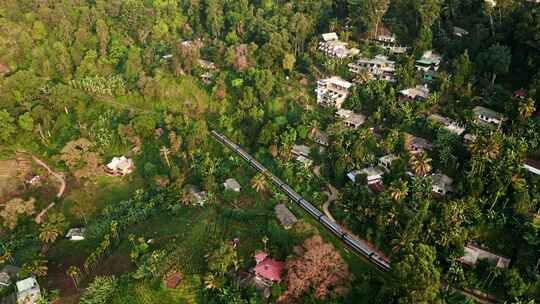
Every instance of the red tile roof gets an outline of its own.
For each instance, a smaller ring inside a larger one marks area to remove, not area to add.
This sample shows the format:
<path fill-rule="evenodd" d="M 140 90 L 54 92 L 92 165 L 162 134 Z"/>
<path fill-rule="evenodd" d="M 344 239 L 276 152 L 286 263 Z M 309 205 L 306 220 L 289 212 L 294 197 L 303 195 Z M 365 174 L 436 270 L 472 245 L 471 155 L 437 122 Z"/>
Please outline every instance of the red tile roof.
<path fill-rule="evenodd" d="M 255 274 L 265 279 L 276 282 L 281 282 L 281 273 L 285 266 L 286 263 L 267 258 L 261 262 L 256 265 L 254 269 Z"/>
<path fill-rule="evenodd" d="M 368 184 L 368 188 L 375 193 L 381 193 L 385 190 L 384 183 L 383 185 L 382 181 L 378 181 L 378 182 L 370 184 Z"/>
<path fill-rule="evenodd" d="M 527 94 L 525 90 L 524 89 L 520 89 L 514 92 L 514 97 L 516 98 L 520 97 L 518 98 L 523 98 L 527 97 Z"/>

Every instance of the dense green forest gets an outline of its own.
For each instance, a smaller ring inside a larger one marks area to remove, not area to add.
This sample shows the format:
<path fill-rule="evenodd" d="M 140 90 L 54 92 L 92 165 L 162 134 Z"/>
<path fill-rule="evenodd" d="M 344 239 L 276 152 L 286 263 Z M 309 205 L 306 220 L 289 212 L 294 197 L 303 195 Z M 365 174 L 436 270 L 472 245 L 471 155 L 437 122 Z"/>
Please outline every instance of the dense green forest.
<path fill-rule="evenodd" d="M 1 0 L 0 5 L 0 270 L 9 264 L 19 268 L 16 281 L 35 276 L 42 290 L 38 303 L 472 303 L 540 303 L 540 176 L 524 169 L 525 159 L 540 160 L 540 112 L 535 109 L 540 96 L 540 2 L 519 0 L 296 0 Z M 371 244 L 392 262 L 390 272 L 381 271 L 348 249 L 245 162 L 213 139 L 208 131 L 217 130 L 238 143 L 314 205 L 328 210 L 344 228 Z M 383 54 L 395 62 L 396 83 L 354 75 L 348 68 L 357 58 L 335 58 L 320 51 L 321 34 L 334 32 L 363 58 Z M 356 81 L 342 107 L 366 116 L 360 128 L 347 128 L 336 116 L 336 109 L 317 104 L 317 81 L 332 76 Z M 255 266 L 254 252 L 262 250 L 285 265 L 283 277 L 264 292 L 252 285 L 240 284 L 242 276 Z M 398 156 L 382 178 L 385 188 L 378 195 L 367 186 L 366 176 L 350 182 L 348 172 L 372 166 L 384 155 Z M 506 268 L 482 259 L 472 268 L 460 260 L 471 243 L 510 261 Z M 315 136 L 324 131 L 330 136 L 326 147 L 310 149 L 311 166 L 297 161 L 290 151 L 297 143 L 317 147 Z M 443 58 L 435 76 L 417 70 L 417 60 L 431 49 Z M 274 206 L 283 202 L 300 220 L 290 229 L 284 229 L 274 215 Z M 135 163 L 125 177 L 106 174 L 107 164 L 122 155 Z M 453 192 L 443 196 L 432 193 L 434 178 L 429 172 L 447 174 L 453 181 Z M 376 40 L 382 31 L 395 34 L 398 44 L 409 48 L 404 54 L 393 54 Z M 479 105 L 505 116 L 501 124 L 479 123 L 474 110 Z M 462 135 L 449 131 L 428 117 L 435 113 L 459 122 L 466 130 Z M 419 85 L 430 90 L 429 98 L 404 102 L 401 91 Z M 428 140 L 433 148 L 417 155 L 407 149 L 414 135 Z M 85 227 L 85 240 L 74 242 L 64 237 L 69 228 Z M 19 285 L 0 285 L 0 299 L 13 297 Z M 241 186 L 239 192 L 223 188 L 227 178 L 235 178 Z M 174 274 L 182 274 L 178 289 L 165 287 Z M 195 203 L 194 187 L 205 192 L 205 202 Z M 335 186 L 337 194 L 332 204 L 324 204 Z"/>

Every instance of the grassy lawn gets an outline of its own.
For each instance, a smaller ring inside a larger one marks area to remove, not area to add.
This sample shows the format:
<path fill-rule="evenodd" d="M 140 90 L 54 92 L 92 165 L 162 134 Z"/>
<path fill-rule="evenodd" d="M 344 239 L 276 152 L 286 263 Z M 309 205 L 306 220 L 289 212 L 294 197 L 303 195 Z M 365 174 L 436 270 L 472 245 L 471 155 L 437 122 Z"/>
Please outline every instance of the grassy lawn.
<path fill-rule="evenodd" d="M 177 289 L 166 289 L 162 283 L 157 283 L 153 284 L 145 281 L 138 282 L 130 284 L 122 284 L 119 289 L 119 291 L 112 301 L 111 304 L 121 304 L 128 303 L 132 304 L 169 303 L 187 304 L 198 303 L 197 298 L 197 292 L 200 288 L 200 284 L 201 280 L 199 276 L 193 275 L 189 275 L 183 279 Z"/>

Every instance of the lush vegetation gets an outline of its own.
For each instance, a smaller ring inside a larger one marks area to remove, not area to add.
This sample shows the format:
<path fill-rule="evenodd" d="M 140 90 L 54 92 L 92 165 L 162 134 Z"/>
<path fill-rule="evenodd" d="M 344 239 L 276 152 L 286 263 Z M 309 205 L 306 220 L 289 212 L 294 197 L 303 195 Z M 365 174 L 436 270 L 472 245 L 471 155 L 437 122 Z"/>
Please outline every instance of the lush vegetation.
<path fill-rule="evenodd" d="M 11 264 L 21 267 L 19 277 L 36 276 L 42 287 L 44 303 L 61 296 L 63 303 L 252 303 L 275 302 L 338 303 L 472 303 L 456 290 L 480 290 L 508 303 L 540 303 L 540 220 L 536 217 L 540 204 L 540 177 L 522 169 L 524 157 L 540 157 L 540 115 L 535 106 L 540 97 L 540 5 L 520 0 L 500 0 L 495 4 L 478 0 L 300 0 L 296 1 L 152 0 L 5 0 L 0 3 L 0 266 Z M 391 56 L 396 62 L 397 84 L 372 80 L 353 87 L 344 107 L 366 115 L 368 121 L 358 129 L 344 128 L 331 109 L 316 105 L 314 91 L 316 79 L 336 75 L 353 79 L 346 66 L 352 59 L 331 59 L 317 49 L 321 33 L 334 32 L 367 57 L 386 52 L 372 40 L 382 28 L 390 29 L 410 52 Z M 340 191 L 329 212 L 348 230 L 373 244 L 392 261 L 392 271 L 386 275 L 349 251 L 295 205 L 287 205 L 301 219 L 291 230 L 284 230 L 274 216 L 274 206 L 288 199 L 208 134 L 215 128 L 242 146 L 316 206 L 321 207 L 326 200 L 323 190 L 330 183 Z M 286 262 L 288 271 L 265 300 L 255 287 L 239 286 L 236 274 L 253 267 L 255 250 L 265 250 L 274 258 Z M 420 102 L 399 101 L 398 91 L 427 82 L 415 67 L 415 60 L 432 48 L 444 58 L 436 78 L 426 83 L 434 94 Z M 361 181 L 348 182 L 347 172 L 376 164 L 378 157 L 389 154 L 400 156 L 383 179 L 386 191 L 376 196 Z M 473 268 L 464 267 L 458 260 L 471 240 L 512 261 L 508 270 L 483 262 Z M 323 130 L 331 134 L 328 148 L 311 150 L 312 168 L 295 161 L 290 151 L 294 144 L 304 143 L 313 146 L 314 135 Z M 468 141 L 426 118 L 435 112 L 463 123 L 476 140 Z M 134 173 L 121 177 L 106 175 L 102 167 L 114 157 L 124 155 L 135 161 Z M 444 197 L 433 195 L 430 171 L 441 171 L 454 179 L 453 193 Z M 482 105 L 503 114 L 507 118 L 500 128 L 476 122 L 472 109 Z M 414 156 L 407 149 L 412 134 L 430 140 L 434 149 Z M 87 239 L 76 243 L 62 238 L 68 228 L 85 226 Z M 57 178 L 31 157 L 42 159 L 67 182 L 66 190 L 59 196 Z M 178 289 L 167 289 L 163 280 L 176 271 L 184 276 Z M 195 204 L 189 185 L 195 185 L 208 194 L 204 205 Z M 222 183 L 233 176 L 243 186 L 240 193 L 223 189 Z M 454 26 L 466 29 L 469 35 L 455 37 Z M 212 61 L 218 68 L 206 67 L 199 59 Z M 35 175 L 42 177 L 37 185 L 27 183 Z M 512 96 L 520 88 L 527 93 L 523 98 Z M 0 298 L 13 290 L 0 290 Z"/>

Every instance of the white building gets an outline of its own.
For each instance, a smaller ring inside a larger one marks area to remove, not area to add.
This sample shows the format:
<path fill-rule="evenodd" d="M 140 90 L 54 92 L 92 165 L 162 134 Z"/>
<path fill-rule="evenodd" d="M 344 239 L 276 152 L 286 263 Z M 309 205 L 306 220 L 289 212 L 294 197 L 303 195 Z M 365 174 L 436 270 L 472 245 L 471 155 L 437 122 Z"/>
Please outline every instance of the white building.
<path fill-rule="evenodd" d="M 70 228 L 66 235 L 66 238 L 72 241 L 80 241 L 85 239 L 85 233 L 86 229 L 84 228 L 72 228 L 71 230 Z"/>
<path fill-rule="evenodd" d="M 132 173 L 134 168 L 134 164 L 132 160 L 132 159 L 127 158 L 124 156 L 120 156 L 122 157 L 114 157 L 110 163 L 106 165 L 105 170 L 108 174 L 118 176 L 123 176 Z"/>
<path fill-rule="evenodd" d="M 460 135 L 465 131 L 465 126 L 462 124 L 452 120 L 446 117 L 444 117 L 438 114 L 432 114 L 427 118 L 435 122 L 442 124 L 444 128 L 453 133 Z"/>
<path fill-rule="evenodd" d="M 367 71 L 373 79 L 381 80 L 391 82 L 393 83 L 397 81 L 395 74 L 396 71 L 395 66 L 395 62 L 388 59 L 388 57 L 383 55 L 376 55 L 374 59 L 366 58 L 361 58 L 355 62 L 348 65 L 349 71 L 354 74 L 358 74 L 362 71 Z"/>
<path fill-rule="evenodd" d="M 468 31 L 460 27 L 453 26 L 453 34 L 457 37 L 461 38 L 468 35 L 469 33 Z"/>
<path fill-rule="evenodd" d="M 241 188 L 240 184 L 236 180 L 232 178 L 228 178 L 223 184 L 225 189 L 231 190 L 235 192 L 240 192 Z"/>
<path fill-rule="evenodd" d="M 487 108 L 481 106 L 477 106 L 472 110 L 475 115 L 478 121 L 485 123 L 489 123 L 497 125 L 501 125 L 502 123 L 505 119 L 503 115 L 497 112 Z"/>
<path fill-rule="evenodd" d="M 40 289 L 39 285 L 37 281 L 34 277 L 29 277 L 16 283 L 17 300 L 17 304 L 33 304 L 37 302 L 41 295 Z"/>
<path fill-rule="evenodd" d="M 351 181 L 356 182 L 356 177 L 361 174 L 365 174 L 366 175 L 367 185 L 377 183 L 381 181 L 384 174 L 382 170 L 377 167 L 369 167 L 361 170 L 355 170 L 348 173 L 347 176 Z"/>
<path fill-rule="evenodd" d="M 328 56 L 335 58 L 342 59 L 354 56 L 358 54 L 359 50 L 355 48 L 348 48 L 348 43 L 340 41 L 338 35 L 335 33 L 326 33 L 322 35 L 323 40 L 319 44 L 318 49 Z"/>
<path fill-rule="evenodd" d="M 448 193 L 453 191 L 452 185 L 453 183 L 453 179 L 446 175 L 441 173 L 438 173 L 431 175 L 432 183 L 432 190 L 433 192 L 441 195 L 445 195 Z"/>
<path fill-rule="evenodd" d="M 337 76 L 332 77 L 320 80 L 317 83 L 317 88 L 315 92 L 317 93 L 317 103 L 326 106 L 332 106 L 338 109 L 340 109 L 345 101 L 349 94 L 349 90 L 353 84 Z"/>
<path fill-rule="evenodd" d="M 418 71 L 421 71 L 426 72 L 431 70 L 432 71 L 437 71 L 441 62 L 441 56 L 437 54 L 430 50 L 425 52 L 420 59 L 416 61 L 416 67 Z"/>

